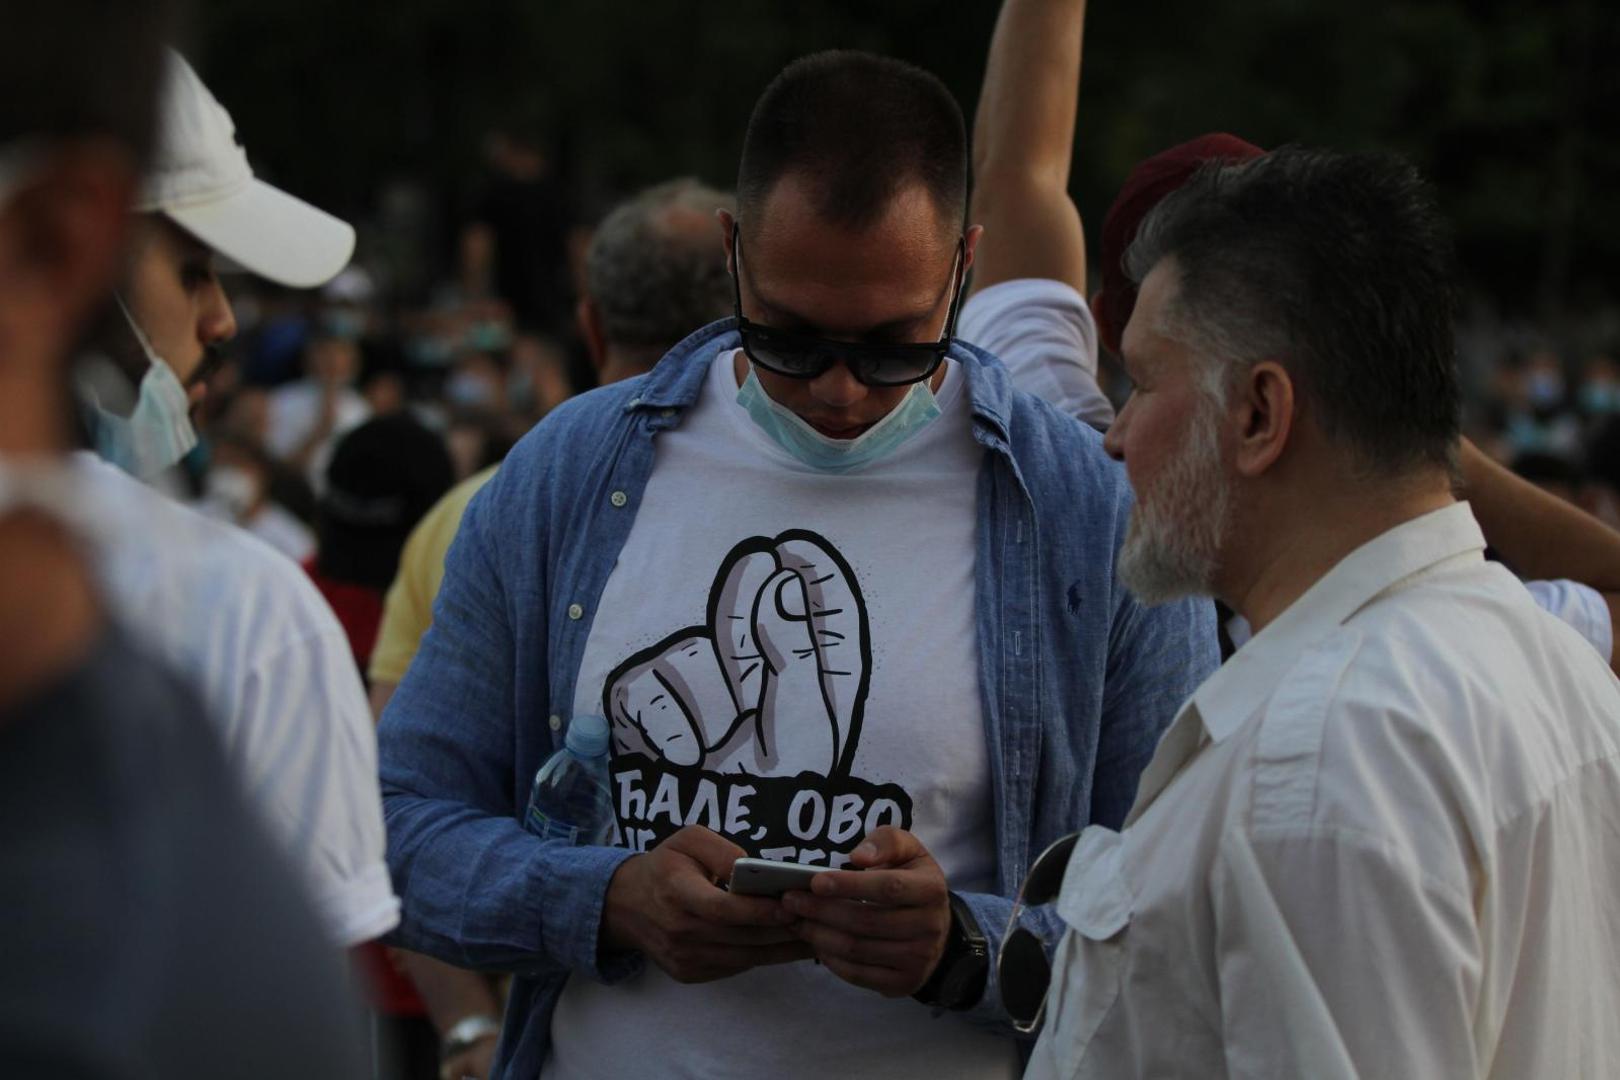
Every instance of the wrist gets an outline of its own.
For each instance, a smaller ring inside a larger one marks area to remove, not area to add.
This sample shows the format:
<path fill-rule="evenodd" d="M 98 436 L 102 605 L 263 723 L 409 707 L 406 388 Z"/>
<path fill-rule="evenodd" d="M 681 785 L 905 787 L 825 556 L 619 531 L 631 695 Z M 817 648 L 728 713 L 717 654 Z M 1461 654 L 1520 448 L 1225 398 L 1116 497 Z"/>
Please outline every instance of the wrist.
<path fill-rule="evenodd" d="M 988 943 L 971 910 L 959 895 L 953 892 L 949 896 L 951 923 L 944 950 L 928 980 L 913 996 L 918 1001 L 936 1008 L 963 1011 L 973 1008 L 982 997 L 988 980 L 989 968 Z"/>

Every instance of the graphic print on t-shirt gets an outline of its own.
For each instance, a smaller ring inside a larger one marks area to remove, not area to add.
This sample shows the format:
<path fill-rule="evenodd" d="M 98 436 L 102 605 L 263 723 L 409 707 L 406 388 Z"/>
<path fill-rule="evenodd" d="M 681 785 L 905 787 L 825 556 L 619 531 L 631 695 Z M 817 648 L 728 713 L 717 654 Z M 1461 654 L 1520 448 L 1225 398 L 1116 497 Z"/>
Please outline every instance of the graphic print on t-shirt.
<path fill-rule="evenodd" d="M 852 775 L 872 673 L 869 622 L 860 585 L 848 562 L 823 536 L 792 529 L 773 538 L 754 536 L 735 545 L 722 561 L 710 590 L 705 623 L 683 628 L 614 666 L 604 685 L 603 708 L 611 726 L 614 804 L 625 844 L 644 851 L 687 824 L 704 825 L 759 857 L 841 866 L 866 833 L 884 824 L 911 829 L 912 799 L 899 785 L 870 783 Z"/>

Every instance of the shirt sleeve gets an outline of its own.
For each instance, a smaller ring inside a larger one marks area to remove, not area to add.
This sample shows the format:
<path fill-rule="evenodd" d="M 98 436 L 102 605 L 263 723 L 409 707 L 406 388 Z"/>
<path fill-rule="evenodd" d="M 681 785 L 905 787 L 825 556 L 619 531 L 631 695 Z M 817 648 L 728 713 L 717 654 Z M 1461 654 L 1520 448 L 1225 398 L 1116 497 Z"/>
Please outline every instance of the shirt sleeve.
<path fill-rule="evenodd" d="M 1009 371 L 1014 386 L 1101 430 L 1114 420 L 1114 409 L 1098 385 L 1099 350 L 1096 327 L 1085 298 L 1068 284 L 1056 280 L 1032 278 L 1000 282 L 971 295 L 964 305 L 958 320 L 958 337 L 995 355 Z"/>
<path fill-rule="evenodd" d="M 345 947 L 380 937 L 397 923 L 399 906 L 387 873 L 374 725 L 347 640 L 333 621 L 329 630 L 308 632 L 261 658 L 247 674 L 242 693 L 236 757 L 247 772 L 246 783 L 253 803 L 265 813 L 274 832 L 304 866 L 306 883 L 333 940 Z M 310 602 L 320 601 L 311 587 Z"/>
<path fill-rule="evenodd" d="M 1429 877 L 1405 855 L 1376 838 L 1345 829 L 1327 830 L 1303 826 L 1233 832 L 1224 838 L 1210 875 L 1222 1029 L 1228 1073 L 1233 1077 L 1307 1076 L 1328 1080 L 1391 1076 L 1473 1077 L 1481 1075 L 1473 1037 L 1473 1020 L 1484 960 L 1468 897 Z"/>
<path fill-rule="evenodd" d="M 1093 780 L 1089 823 L 1119 829 L 1135 800 L 1139 777 L 1150 762 L 1161 736 L 1196 689 L 1221 665 L 1215 606 L 1207 599 L 1193 598 L 1152 606 L 1143 605 L 1120 584 L 1111 632 Z"/>
<path fill-rule="evenodd" d="M 399 683 L 403 678 L 431 621 L 432 594 L 423 589 L 423 565 L 426 559 L 442 555 L 431 542 L 422 524 L 411 534 L 403 550 L 397 574 L 387 593 L 377 639 L 369 664 L 369 676 L 373 682 Z"/>
<path fill-rule="evenodd" d="M 1614 645 L 1612 622 L 1608 606 L 1598 591 L 1571 579 L 1570 580 L 1526 581 L 1525 586 L 1539 606 L 1572 627 L 1594 646 L 1606 662 L 1612 662 Z"/>
<path fill-rule="evenodd" d="M 428 635 L 384 714 L 378 736 L 390 867 L 405 899 L 405 914 L 395 943 L 464 967 L 531 975 L 570 970 L 608 981 L 636 970 L 633 958 L 606 969 L 599 964 L 598 942 L 604 897 L 613 874 L 632 853 L 628 849 L 544 843 L 523 828 L 514 798 L 516 644 L 508 613 L 518 604 L 543 612 L 540 595 L 508 596 L 496 558 L 499 530 L 486 512 L 504 487 L 497 481 L 475 498 L 451 547 Z"/>

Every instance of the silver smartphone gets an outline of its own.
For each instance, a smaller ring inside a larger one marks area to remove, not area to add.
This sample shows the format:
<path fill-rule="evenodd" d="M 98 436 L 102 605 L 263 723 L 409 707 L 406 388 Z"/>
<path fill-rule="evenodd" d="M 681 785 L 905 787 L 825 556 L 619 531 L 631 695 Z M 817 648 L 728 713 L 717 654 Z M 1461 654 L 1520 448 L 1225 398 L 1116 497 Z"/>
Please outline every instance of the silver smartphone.
<path fill-rule="evenodd" d="M 775 897 L 791 890 L 809 890 L 811 880 L 815 875 L 828 871 L 831 867 L 806 865 L 802 864 L 744 857 L 736 860 L 728 888 L 733 893 L 741 895 Z"/>

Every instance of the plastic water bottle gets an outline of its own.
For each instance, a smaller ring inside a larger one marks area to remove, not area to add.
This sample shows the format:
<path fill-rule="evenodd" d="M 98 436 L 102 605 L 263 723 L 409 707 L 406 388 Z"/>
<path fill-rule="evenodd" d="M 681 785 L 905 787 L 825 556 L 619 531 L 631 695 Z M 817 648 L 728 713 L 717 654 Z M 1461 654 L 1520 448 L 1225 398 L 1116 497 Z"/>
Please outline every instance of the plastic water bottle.
<path fill-rule="evenodd" d="M 554 840 L 571 845 L 608 844 L 614 825 L 608 769 L 609 728 L 605 717 L 588 715 L 573 717 L 566 733 L 565 744 L 539 769 L 534 780 L 526 816 L 526 828 L 544 840 Z"/>

